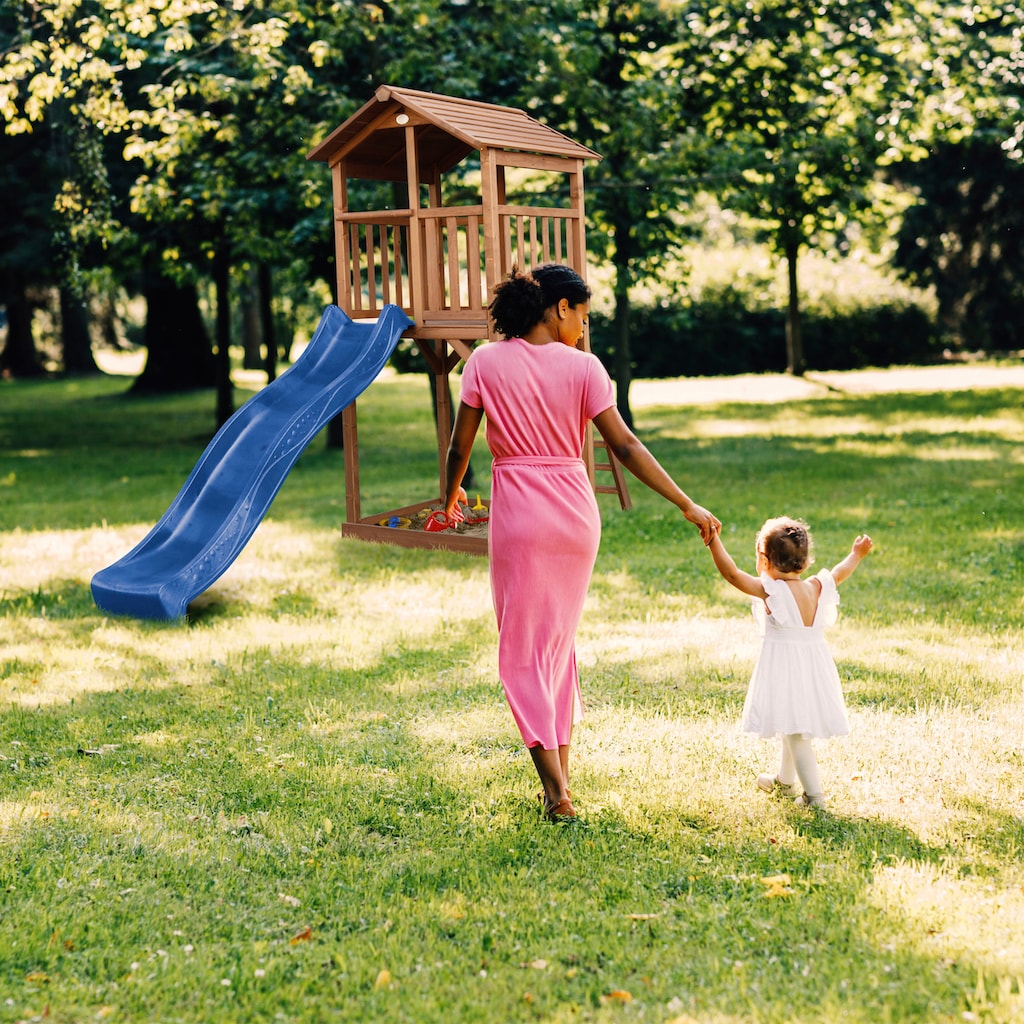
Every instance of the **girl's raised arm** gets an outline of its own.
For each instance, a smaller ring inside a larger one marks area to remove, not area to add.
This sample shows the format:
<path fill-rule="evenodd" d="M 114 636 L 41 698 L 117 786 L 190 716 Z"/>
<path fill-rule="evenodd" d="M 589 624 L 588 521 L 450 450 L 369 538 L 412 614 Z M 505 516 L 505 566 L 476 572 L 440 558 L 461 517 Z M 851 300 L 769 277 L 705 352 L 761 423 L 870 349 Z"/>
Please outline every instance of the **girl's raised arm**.
<path fill-rule="evenodd" d="M 864 556 L 870 552 L 874 544 L 869 535 L 857 535 L 852 545 L 849 554 L 832 569 L 832 575 L 836 584 L 839 585 L 851 575 Z"/>
<path fill-rule="evenodd" d="M 753 597 L 765 599 L 767 595 L 758 577 L 739 569 L 725 548 L 718 531 L 716 531 L 708 546 L 716 566 L 723 578 L 734 587 L 743 593 Z"/>

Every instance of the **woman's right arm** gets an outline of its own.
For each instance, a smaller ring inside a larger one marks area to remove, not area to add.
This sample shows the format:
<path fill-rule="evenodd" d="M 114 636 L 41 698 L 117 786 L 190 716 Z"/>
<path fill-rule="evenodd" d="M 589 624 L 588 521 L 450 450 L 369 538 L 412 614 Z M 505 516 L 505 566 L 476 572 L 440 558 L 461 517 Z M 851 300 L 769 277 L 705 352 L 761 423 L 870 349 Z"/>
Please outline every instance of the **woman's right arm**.
<path fill-rule="evenodd" d="M 687 520 L 697 526 L 706 545 L 710 543 L 721 523 L 711 512 L 692 501 L 630 429 L 614 405 L 595 416 L 593 422 L 614 457 L 638 479 L 647 486 L 677 506 L 682 512 Z"/>
<path fill-rule="evenodd" d="M 459 497 L 465 498 L 465 493 L 462 489 L 461 484 L 470 460 L 473 444 L 483 416 L 483 410 L 460 402 L 457 411 L 446 459 L 446 482 L 445 511 L 448 518 L 455 517 L 455 521 L 460 521 L 463 517 L 458 505 Z"/>

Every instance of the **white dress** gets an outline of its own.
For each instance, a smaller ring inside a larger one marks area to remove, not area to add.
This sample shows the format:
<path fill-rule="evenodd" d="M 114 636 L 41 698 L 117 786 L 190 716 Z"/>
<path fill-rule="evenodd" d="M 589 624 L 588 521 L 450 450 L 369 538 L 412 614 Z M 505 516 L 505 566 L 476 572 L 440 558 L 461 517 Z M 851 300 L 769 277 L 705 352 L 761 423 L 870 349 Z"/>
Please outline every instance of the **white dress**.
<path fill-rule="evenodd" d="M 763 636 L 763 643 L 749 683 L 742 716 L 742 730 L 764 738 L 795 734 L 808 738 L 823 738 L 848 734 L 849 728 L 839 675 L 824 636 L 825 627 L 836 622 L 839 602 L 838 589 L 830 571 L 824 568 L 816 576 L 821 588 L 813 625 L 805 626 L 789 585 L 766 574 L 759 575 L 768 599 L 754 602 L 754 613 Z"/>

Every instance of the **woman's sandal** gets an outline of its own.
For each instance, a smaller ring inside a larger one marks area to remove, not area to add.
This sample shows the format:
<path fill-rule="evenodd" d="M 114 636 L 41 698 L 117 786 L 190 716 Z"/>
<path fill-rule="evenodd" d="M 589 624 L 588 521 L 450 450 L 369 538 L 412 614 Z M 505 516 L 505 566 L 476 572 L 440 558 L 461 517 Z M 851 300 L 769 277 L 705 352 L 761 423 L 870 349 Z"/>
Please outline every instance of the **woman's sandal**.
<path fill-rule="evenodd" d="M 553 804 L 544 801 L 544 817 L 548 820 L 554 822 L 562 822 L 575 821 L 577 817 L 576 812 L 571 800 L 568 797 Z"/>
<path fill-rule="evenodd" d="M 546 797 L 545 792 L 542 790 L 536 794 L 537 801 L 543 805 L 546 801 Z M 571 800 L 572 795 L 570 790 L 566 789 L 567 798 L 568 796 Z"/>

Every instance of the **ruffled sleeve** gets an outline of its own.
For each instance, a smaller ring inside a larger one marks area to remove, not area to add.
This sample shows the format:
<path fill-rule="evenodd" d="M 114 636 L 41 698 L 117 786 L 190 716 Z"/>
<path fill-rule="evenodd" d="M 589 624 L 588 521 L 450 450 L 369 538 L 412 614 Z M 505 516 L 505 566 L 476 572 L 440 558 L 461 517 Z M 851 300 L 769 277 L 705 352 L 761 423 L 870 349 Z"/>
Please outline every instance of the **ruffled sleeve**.
<path fill-rule="evenodd" d="M 795 627 L 804 625 L 797 605 L 789 587 L 785 581 L 772 578 L 769 574 L 761 573 L 759 579 L 767 595 L 766 602 L 768 611 L 777 625 L 784 627 Z"/>
<path fill-rule="evenodd" d="M 781 619 L 778 618 L 779 611 L 778 606 L 785 602 L 777 599 L 773 601 L 778 596 L 780 583 L 765 573 L 760 573 L 759 579 L 767 595 L 766 599 L 755 599 L 752 603 L 751 608 L 758 634 L 763 637 L 766 629 L 766 619 L 769 612 L 778 624 L 785 625 L 785 618 Z M 783 583 L 781 588 L 788 590 Z"/>
<path fill-rule="evenodd" d="M 830 569 L 822 569 L 814 577 L 820 581 L 821 591 L 819 598 L 816 620 L 826 626 L 834 625 L 838 617 L 838 607 L 840 603 L 838 588 Z"/>

